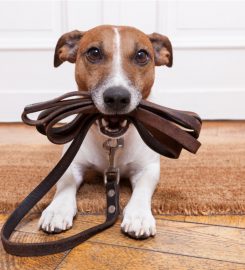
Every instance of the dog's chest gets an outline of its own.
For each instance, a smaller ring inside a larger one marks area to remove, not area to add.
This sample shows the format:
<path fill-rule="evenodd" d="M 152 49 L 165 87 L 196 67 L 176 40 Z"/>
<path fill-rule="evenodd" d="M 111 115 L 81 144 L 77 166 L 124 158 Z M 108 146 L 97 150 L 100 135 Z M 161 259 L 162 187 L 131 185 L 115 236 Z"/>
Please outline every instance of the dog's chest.
<path fill-rule="evenodd" d="M 130 126 L 127 132 L 124 137 L 124 146 L 122 149 L 118 150 L 115 159 L 116 166 L 120 167 L 121 174 L 125 176 L 129 176 L 131 172 L 139 169 L 146 165 L 153 157 L 156 157 L 156 154 L 144 144 L 134 126 Z M 108 166 L 108 152 L 103 148 L 103 144 L 107 139 L 99 133 L 95 125 L 88 133 L 81 148 L 78 153 L 75 159 L 76 163 L 79 163 L 88 167 L 91 167 L 96 170 L 103 173 Z"/>

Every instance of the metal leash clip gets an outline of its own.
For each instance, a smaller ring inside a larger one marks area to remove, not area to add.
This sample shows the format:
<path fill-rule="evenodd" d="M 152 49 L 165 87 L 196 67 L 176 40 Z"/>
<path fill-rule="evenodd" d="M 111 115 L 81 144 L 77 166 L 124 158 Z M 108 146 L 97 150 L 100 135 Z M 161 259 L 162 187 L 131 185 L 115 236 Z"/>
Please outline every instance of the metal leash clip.
<path fill-rule="evenodd" d="M 103 148 L 108 151 L 109 162 L 109 166 L 108 167 L 104 172 L 104 182 L 106 185 L 109 180 L 110 182 L 110 179 L 115 179 L 116 176 L 117 182 L 118 185 L 120 179 L 120 175 L 119 168 L 115 166 L 115 157 L 116 151 L 124 146 L 124 139 L 122 138 L 118 138 L 120 139 L 110 139 L 106 140 L 103 144 Z"/>

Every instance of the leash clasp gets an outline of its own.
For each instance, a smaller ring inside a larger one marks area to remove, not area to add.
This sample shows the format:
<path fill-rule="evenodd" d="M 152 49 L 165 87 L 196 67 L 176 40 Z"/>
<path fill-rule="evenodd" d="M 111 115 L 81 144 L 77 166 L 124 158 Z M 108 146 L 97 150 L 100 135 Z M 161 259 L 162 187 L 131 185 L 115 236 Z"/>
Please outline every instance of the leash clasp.
<path fill-rule="evenodd" d="M 116 151 L 124 146 L 124 142 L 123 138 L 118 138 L 120 139 L 110 139 L 106 140 L 103 144 L 103 148 L 108 151 L 109 162 L 109 166 L 108 167 L 104 172 L 104 182 L 106 185 L 109 180 L 110 182 L 110 179 L 116 179 L 119 184 L 120 176 L 119 168 L 115 166 L 115 157 Z"/>

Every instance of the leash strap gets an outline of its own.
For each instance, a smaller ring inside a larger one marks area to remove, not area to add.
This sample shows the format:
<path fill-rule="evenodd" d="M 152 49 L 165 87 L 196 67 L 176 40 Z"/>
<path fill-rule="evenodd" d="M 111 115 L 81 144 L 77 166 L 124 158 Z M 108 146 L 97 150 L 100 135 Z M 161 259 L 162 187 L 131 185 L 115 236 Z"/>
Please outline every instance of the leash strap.
<path fill-rule="evenodd" d="M 92 236 L 100 232 L 113 225 L 116 221 L 119 214 L 119 191 L 118 187 L 119 179 L 119 170 L 115 166 L 113 157 L 117 148 L 123 146 L 123 142 L 117 139 L 117 145 L 113 146 L 109 140 L 103 145 L 110 153 L 109 167 L 104 176 L 106 191 L 107 206 L 105 222 L 70 237 L 56 241 L 39 243 L 17 243 L 10 240 L 11 235 L 19 223 L 30 210 L 55 184 L 59 180 L 73 160 L 81 145 L 91 125 L 98 119 L 104 118 L 94 105 L 89 93 L 80 91 L 71 92 L 49 101 L 30 105 L 25 107 L 22 117 L 23 121 L 27 124 L 35 126 L 40 133 L 47 136 L 50 141 L 56 144 L 63 144 L 72 141 L 71 145 L 58 163 L 48 175 L 20 204 L 9 217 L 3 227 L 1 233 L 1 238 L 5 251 L 13 255 L 22 256 L 38 256 L 52 254 L 70 249 L 83 242 Z M 170 109 L 147 101 L 141 101 L 136 110 L 127 115 L 121 116 L 135 126 L 144 142 L 153 150 L 160 154 L 170 158 L 178 158 L 183 148 L 193 153 L 197 151 L 201 144 L 197 140 L 201 127 L 201 120 L 198 115 L 194 113 Z M 62 126 L 58 125 L 61 120 L 75 115 L 74 119 Z M 31 120 L 27 115 L 41 111 L 37 120 Z"/>
<path fill-rule="evenodd" d="M 113 225 L 116 221 L 119 214 L 119 191 L 118 187 L 119 181 L 119 172 L 107 171 L 105 184 L 107 205 L 106 215 L 106 219 L 104 223 L 95 226 L 73 236 L 58 241 L 39 243 L 17 243 L 9 240 L 12 233 L 18 224 L 29 211 L 54 185 L 60 178 L 69 166 L 76 154 L 86 134 L 85 130 L 89 128 L 91 121 L 87 121 L 81 129 L 81 131 L 75 138 L 69 148 L 58 163 L 45 179 L 26 197 L 18 207 L 10 216 L 2 228 L 1 236 L 4 248 L 9 254 L 20 256 L 38 256 L 52 254 L 64 251 L 72 248 L 85 241 L 92 236 L 100 232 Z"/>

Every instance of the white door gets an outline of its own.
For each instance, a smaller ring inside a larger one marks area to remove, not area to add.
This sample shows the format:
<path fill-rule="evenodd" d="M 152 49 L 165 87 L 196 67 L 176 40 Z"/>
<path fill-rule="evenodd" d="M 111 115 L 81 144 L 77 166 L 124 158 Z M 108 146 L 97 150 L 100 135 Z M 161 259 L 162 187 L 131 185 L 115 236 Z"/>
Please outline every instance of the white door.
<path fill-rule="evenodd" d="M 241 119 L 245 117 L 245 1 L 206 1 L 202 0 L 190 1 L 185 0 L 173 1 L 93 1 L 89 0 L 71 1 L 16 1 L 7 1 L 0 0 L 0 121 L 19 121 L 22 108 L 27 104 L 49 99 L 67 91 L 77 90 L 74 81 L 74 65 L 66 63 L 57 69 L 53 69 L 53 54 L 56 41 L 62 33 L 75 29 L 85 30 L 100 24 L 118 24 L 135 26 L 147 33 L 159 32 L 168 36 L 172 42 L 174 50 L 174 64 L 172 68 L 158 67 L 154 89 L 154 95 L 157 101 L 163 105 L 175 108 L 197 111 L 204 119 Z"/>

